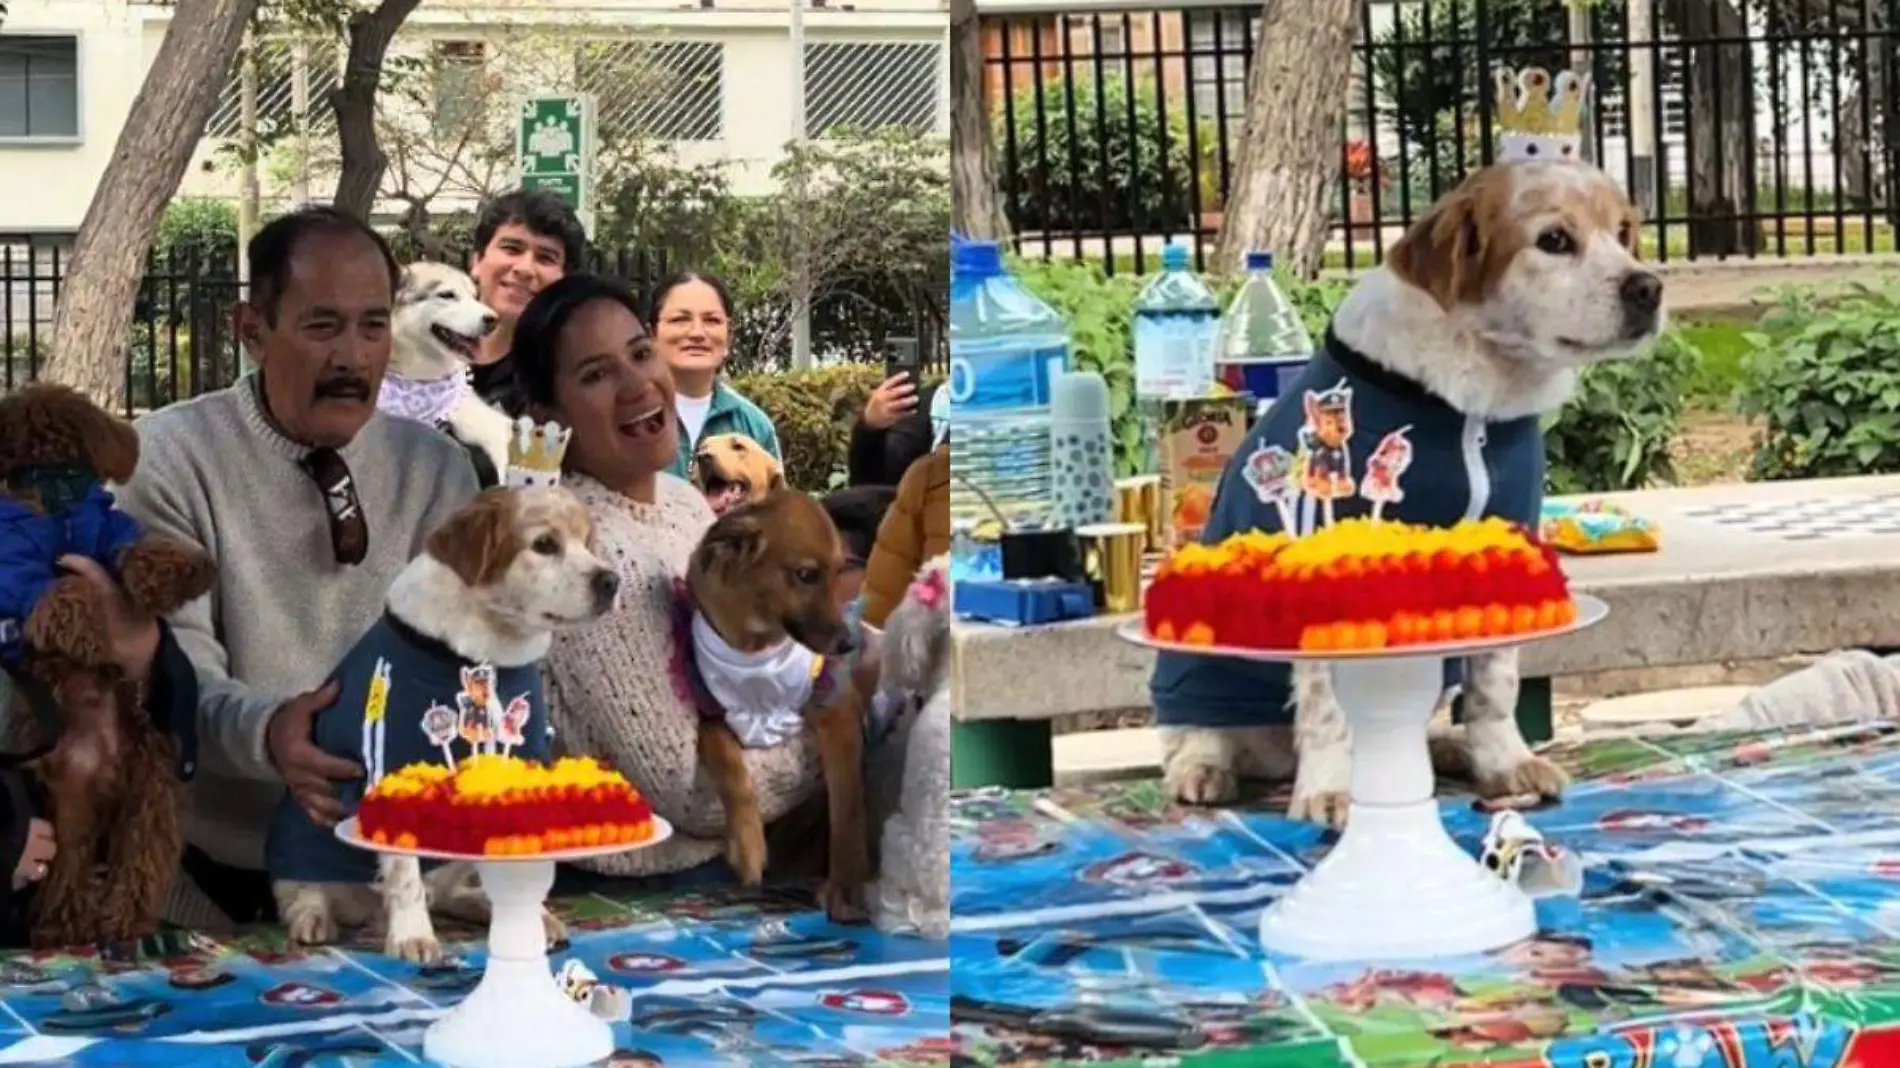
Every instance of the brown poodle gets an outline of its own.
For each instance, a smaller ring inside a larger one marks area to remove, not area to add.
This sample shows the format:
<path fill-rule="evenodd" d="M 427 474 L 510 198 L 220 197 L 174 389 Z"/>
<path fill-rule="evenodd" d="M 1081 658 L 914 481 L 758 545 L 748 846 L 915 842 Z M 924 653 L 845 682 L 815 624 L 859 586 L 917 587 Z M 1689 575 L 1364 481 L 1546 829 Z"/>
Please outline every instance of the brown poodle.
<path fill-rule="evenodd" d="M 83 578 L 57 571 L 58 555 L 90 555 L 119 579 L 135 609 L 162 617 L 207 592 L 215 575 L 202 551 L 146 535 L 114 508 L 101 483 L 124 484 L 133 474 L 140 453 L 137 432 L 74 389 L 33 384 L 0 399 L 0 548 L 10 552 L 17 569 L 8 575 L 16 589 L 45 583 L 20 626 L 16 670 L 53 712 L 34 743 L 52 748 L 25 766 L 46 802 L 59 851 L 32 902 L 31 942 L 46 947 L 135 939 L 153 932 L 181 851 L 180 787 L 173 741 L 147 715 L 144 697 L 116 665 L 95 591 Z M 22 547 L 42 549 L 41 558 L 22 561 Z"/>

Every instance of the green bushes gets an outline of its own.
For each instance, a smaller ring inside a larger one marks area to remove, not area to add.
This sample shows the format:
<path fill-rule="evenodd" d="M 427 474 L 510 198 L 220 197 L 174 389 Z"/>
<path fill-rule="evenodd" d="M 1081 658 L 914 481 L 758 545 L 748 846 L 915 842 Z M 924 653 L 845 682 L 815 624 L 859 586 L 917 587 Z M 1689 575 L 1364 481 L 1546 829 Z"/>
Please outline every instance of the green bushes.
<path fill-rule="evenodd" d="M 1740 397 L 1742 412 L 1758 423 L 1759 437 L 1750 476 L 1759 479 L 1819 478 L 1900 471 L 1900 290 L 1854 286 L 1823 290 L 1785 290 L 1778 307 L 1762 320 L 1760 331 L 1748 335 L 1751 347 Z"/>

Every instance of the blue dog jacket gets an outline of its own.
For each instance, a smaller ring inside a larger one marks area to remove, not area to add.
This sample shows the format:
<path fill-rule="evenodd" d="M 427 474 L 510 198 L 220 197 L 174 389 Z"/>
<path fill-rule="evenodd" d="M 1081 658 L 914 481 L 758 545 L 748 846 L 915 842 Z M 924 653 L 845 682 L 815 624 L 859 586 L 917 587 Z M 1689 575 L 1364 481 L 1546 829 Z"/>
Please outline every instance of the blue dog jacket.
<path fill-rule="evenodd" d="M 120 554 L 142 537 L 142 530 L 133 518 L 115 509 L 113 495 L 95 483 L 71 508 L 46 516 L 11 498 L 0 498 L 0 662 L 17 663 L 23 651 L 22 628 L 33 608 L 62 574 L 56 563 L 64 555 L 88 556 L 116 575 Z"/>
<path fill-rule="evenodd" d="M 1254 530 L 1276 532 L 1282 528 L 1277 506 L 1261 499 L 1246 475 L 1254 450 L 1276 444 L 1292 455 L 1301 452 L 1307 392 L 1322 396 L 1342 385 L 1350 390 L 1351 435 L 1344 448 L 1312 448 L 1324 474 L 1362 479 L 1367 460 L 1388 433 L 1404 429 L 1413 454 L 1403 478 L 1403 499 L 1382 513 L 1384 518 L 1431 526 L 1449 526 L 1460 520 L 1499 515 L 1534 528 L 1540 511 L 1545 473 L 1545 450 L 1541 427 L 1535 415 L 1497 423 L 1466 416 L 1418 383 L 1381 366 L 1342 343 L 1329 331 L 1323 348 L 1255 426 L 1224 470 L 1201 541 L 1212 545 L 1233 534 Z M 1160 654 L 1150 685 L 1157 724 L 1187 727 L 1239 727 L 1288 722 L 1292 714 L 1290 666 L 1175 653 Z M 1336 520 L 1369 514 L 1371 504 L 1357 493 L 1334 501 Z M 1447 662 L 1447 686 L 1456 684 L 1463 662 Z"/>
<path fill-rule="evenodd" d="M 380 675 L 385 695 L 381 728 L 382 771 L 389 774 L 415 763 L 446 764 L 443 739 L 458 762 L 465 759 L 497 733 L 497 724 L 507 721 L 519 735 L 509 754 L 536 761 L 548 761 L 551 745 L 538 665 L 499 669 L 465 660 L 441 643 L 386 613 L 354 646 L 330 678 L 340 684 L 336 702 L 319 715 L 313 727 L 313 741 L 327 753 L 367 765 L 365 750 L 376 737 L 369 710 L 372 686 Z M 287 793 L 274 812 L 266 844 L 266 866 L 271 878 L 313 882 L 368 883 L 376 876 L 376 855 L 343 844 L 329 830 L 318 827 Z M 352 814 L 366 790 L 365 780 L 337 783 L 336 796 Z M 508 742 L 508 730 L 496 742 Z"/>

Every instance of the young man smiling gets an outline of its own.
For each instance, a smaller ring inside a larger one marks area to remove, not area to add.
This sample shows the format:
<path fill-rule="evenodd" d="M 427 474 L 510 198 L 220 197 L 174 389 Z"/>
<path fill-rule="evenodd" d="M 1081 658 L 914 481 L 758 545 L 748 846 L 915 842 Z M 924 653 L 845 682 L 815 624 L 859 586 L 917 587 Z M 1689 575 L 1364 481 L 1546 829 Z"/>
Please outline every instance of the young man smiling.
<path fill-rule="evenodd" d="M 470 273 L 476 283 L 480 300 L 496 313 L 500 322 L 481 344 L 472 374 L 472 386 L 487 403 L 507 409 L 511 376 L 506 357 L 512 343 L 516 321 L 534 295 L 581 266 L 586 243 L 585 230 L 575 213 L 556 195 L 545 190 L 519 189 L 491 201 L 483 210 L 473 231 L 474 252 Z"/>

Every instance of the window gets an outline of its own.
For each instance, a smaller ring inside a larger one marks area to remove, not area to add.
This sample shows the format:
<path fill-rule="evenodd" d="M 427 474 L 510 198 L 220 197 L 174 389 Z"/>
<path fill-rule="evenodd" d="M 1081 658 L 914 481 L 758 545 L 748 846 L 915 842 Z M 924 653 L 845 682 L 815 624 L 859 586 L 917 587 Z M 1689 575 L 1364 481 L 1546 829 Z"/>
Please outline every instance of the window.
<path fill-rule="evenodd" d="M 599 40 L 584 43 L 576 53 L 576 80 L 581 89 L 595 96 L 597 137 L 603 145 L 633 138 L 660 141 L 711 141 L 723 138 L 723 45 L 715 42 L 688 41 Z"/>
<path fill-rule="evenodd" d="M 941 45 L 927 42 L 855 43 L 824 43 L 806 45 L 805 68 L 808 137 L 823 138 L 842 128 L 863 131 L 899 127 L 925 133 L 936 129 L 939 107 Z"/>
<path fill-rule="evenodd" d="M 0 36 L 0 138 L 52 138 L 75 139 L 79 136 L 77 69 L 77 39 L 69 36 Z"/>
<path fill-rule="evenodd" d="M 327 96 L 339 81 L 340 51 L 336 42 L 326 39 L 305 40 L 300 56 L 297 41 L 286 39 L 266 39 L 256 42 L 256 111 L 260 130 L 295 131 L 297 119 L 299 64 L 304 85 L 305 120 L 312 135 L 327 135 L 334 126 L 334 115 Z M 206 137 L 235 138 L 242 133 L 242 63 L 235 62 L 221 92 L 220 99 L 207 124 Z"/>
<path fill-rule="evenodd" d="M 1247 67 L 1258 23 L 1252 12 L 1246 10 L 1219 9 L 1206 11 L 1189 10 L 1182 15 L 1188 22 L 1188 50 L 1191 57 L 1191 80 L 1196 118 L 1212 122 L 1224 111 L 1230 134 L 1236 136 L 1244 129 L 1247 100 Z"/>
<path fill-rule="evenodd" d="M 474 139 L 486 115 L 486 48 L 482 41 L 450 41 L 433 42 L 434 129 L 437 136 L 458 140 Z"/>

